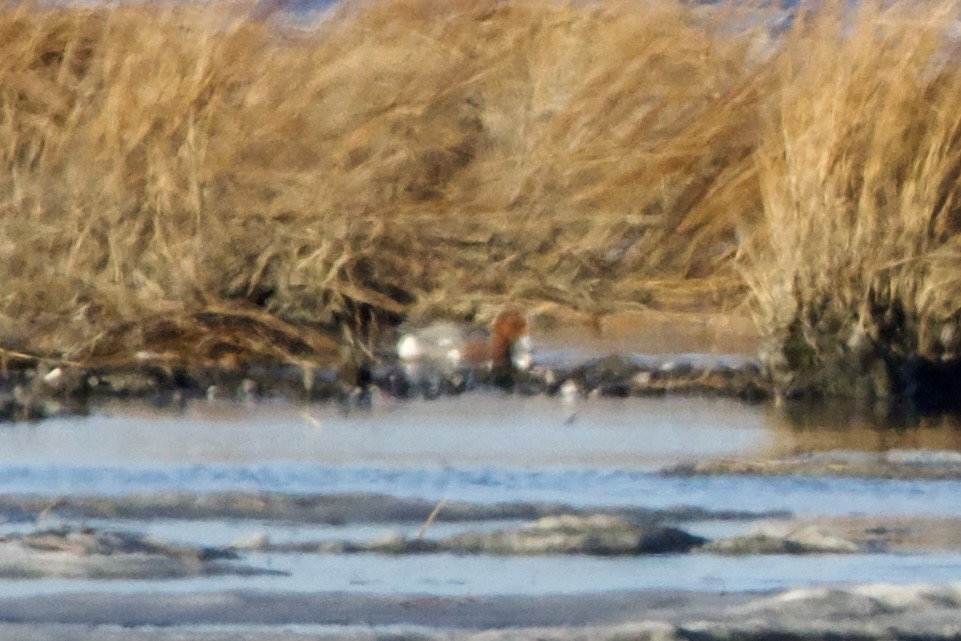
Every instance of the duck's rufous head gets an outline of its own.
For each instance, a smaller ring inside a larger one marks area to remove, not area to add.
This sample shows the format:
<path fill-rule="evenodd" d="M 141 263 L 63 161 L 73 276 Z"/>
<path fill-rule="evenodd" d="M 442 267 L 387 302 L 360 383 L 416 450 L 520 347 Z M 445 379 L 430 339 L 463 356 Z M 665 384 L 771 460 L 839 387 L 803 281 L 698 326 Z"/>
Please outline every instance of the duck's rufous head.
<path fill-rule="evenodd" d="M 531 362 L 531 353 L 528 320 L 524 314 L 516 310 L 505 310 L 500 313 L 493 322 L 491 339 L 492 361 L 494 367 L 511 367 L 521 370 L 529 369 Z"/>

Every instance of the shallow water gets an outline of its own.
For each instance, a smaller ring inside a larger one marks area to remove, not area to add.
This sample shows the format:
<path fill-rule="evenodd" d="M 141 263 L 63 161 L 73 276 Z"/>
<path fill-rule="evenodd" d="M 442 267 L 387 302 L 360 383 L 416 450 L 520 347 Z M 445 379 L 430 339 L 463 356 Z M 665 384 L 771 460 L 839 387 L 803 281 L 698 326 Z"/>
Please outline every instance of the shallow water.
<path fill-rule="evenodd" d="M 848 585 L 861 582 L 880 582 L 898 584 L 956 581 L 961 567 L 961 554 L 860 555 L 731 557 L 708 555 L 672 555 L 628 558 L 566 557 L 499 557 L 446 554 L 388 556 L 373 554 L 344 555 L 250 554 L 245 559 L 258 566 L 287 571 L 291 576 L 237 577 L 212 577 L 157 581 L 126 580 L 106 581 L 38 580 L 4 581 L 0 596 L 10 597 L 69 592 L 205 592 L 237 590 L 300 592 L 401 593 L 458 596 L 575 594 L 653 589 L 670 589 L 718 592 L 771 590 L 804 585 Z"/>
<path fill-rule="evenodd" d="M 25 466 L 5 466 L 0 473 L 0 492 L 60 495 L 65 493 L 117 495 L 163 490 L 177 490 L 195 492 L 238 490 L 301 493 L 369 492 L 403 497 L 478 502 L 541 501 L 566 503 L 575 507 L 608 506 L 637 506 L 649 508 L 696 507 L 715 510 L 788 511 L 800 516 L 864 514 L 961 516 L 961 481 L 890 480 L 880 479 L 734 476 L 686 477 L 661 476 L 655 472 L 618 469 L 569 469 L 551 470 L 483 467 L 475 468 L 430 467 L 370 468 L 267 464 L 248 466 L 199 465 L 185 466 L 124 468 Z"/>
<path fill-rule="evenodd" d="M 897 481 L 878 479 L 731 476 L 686 478 L 662 476 L 657 470 L 673 464 L 724 455 L 769 452 L 788 439 L 784 422 L 765 408 L 728 400 L 698 398 L 596 399 L 567 404 L 554 397 L 525 398 L 479 394 L 430 402 L 383 402 L 372 411 L 345 415 L 335 407 L 266 403 L 250 405 L 199 402 L 179 411 L 124 405 L 106 407 L 94 416 L 16 425 L 0 429 L 0 493 L 119 495 L 155 491 L 271 491 L 295 493 L 373 492 L 405 497 L 483 502 L 548 501 L 584 506 L 699 507 L 718 510 L 787 510 L 800 515 L 870 513 L 961 515 L 961 481 Z M 864 443 L 872 443 L 868 430 L 862 430 Z"/>
<path fill-rule="evenodd" d="M 130 406 L 108 406 L 92 417 L 56 419 L 33 425 L 22 424 L 0 429 L 0 465 L 17 465 L 27 461 L 34 465 L 137 468 L 176 465 L 295 463 L 314 465 L 414 467 L 418 466 L 583 467 L 650 469 L 691 458 L 735 453 L 760 446 L 769 434 L 757 409 L 731 400 L 685 399 L 599 399 L 571 404 L 549 397 L 508 397 L 481 393 L 429 402 L 403 402 L 381 398 L 373 411 L 344 414 L 335 406 L 303 407 L 286 403 L 237 404 L 197 402 L 182 411 L 143 409 L 134 415 Z"/>
<path fill-rule="evenodd" d="M 657 473 L 662 466 L 731 454 L 767 453 L 796 447 L 792 428 L 772 409 L 731 401 L 699 398 L 583 400 L 572 404 L 551 397 L 524 398 L 479 394 L 430 402 L 379 401 L 373 411 L 342 414 L 337 408 L 268 402 L 250 405 L 197 402 L 179 411 L 113 404 L 94 416 L 0 428 L 0 493 L 120 495 L 171 490 L 195 492 L 234 490 L 317 494 L 369 492 L 427 499 L 481 502 L 550 501 L 578 506 L 699 507 L 711 510 L 788 511 L 798 516 L 863 514 L 961 516 L 961 481 L 941 481 L 749 476 L 673 477 Z M 961 574 L 961 553 L 936 553 L 733 558 L 702 554 L 619 559 L 580 557 L 515 558 L 442 554 L 406 556 L 251 553 L 244 554 L 247 563 L 290 572 L 288 577 L 221 577 L 167 581 L 6 581 L 0 584 L 0 597 L 69 591 L 215 591 L 236 589 L 444 594 L 545 594 L 647 589 L 735 591 L 857 581 L 910 582 L 951 580 Z M 134 521 L 88 520 L 88 525 L 141 531 L 175 541 L 217 546 L 264 534 L 274 543 L 344 539 L 369 540 L 393 531 L 412 536 L 420 523 L 302 525 L 252 520 Z M 738 534 L 750 526 L 745 522 L 714 522 L 681 526 L 708 536 Z M 468 529 L 490 529 L 510 524 L 503 522 L 432 525 L 430 536 L 441 537 Z M 34 523 L 0 523 L 0 534 L 29 531 Z M 877 439 L 865 428 L 866 450 Z M 847 433 L 844 443 L 859 442 Z"/>

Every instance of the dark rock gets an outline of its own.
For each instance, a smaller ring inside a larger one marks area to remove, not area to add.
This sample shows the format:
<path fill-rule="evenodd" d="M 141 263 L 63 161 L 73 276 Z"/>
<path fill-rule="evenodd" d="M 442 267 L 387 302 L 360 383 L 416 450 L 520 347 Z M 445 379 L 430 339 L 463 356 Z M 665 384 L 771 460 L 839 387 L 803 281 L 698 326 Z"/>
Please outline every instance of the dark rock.
<path fill-rule="evenodd" d="M 605 515 L 580 516 L 562 515 L 554 517 L 545 517 L 520 528 L 486 532 L 461 534 L 442 541 L 442 545 L 450 550 L 477 553 L 512 555 L 583 554 L 603 556 L 653 554 L 685 552 L 703 543 L 704 539 L 675 528 L 660 526 L 639 526 L 619 518 Z"/>
<path fill-rule="evenodd" d="M 610 355 L 605 357 L 592 361 L 574 370 L 570 377 L 577 382 L 581 389 L 596 391 L 600 394 L 606 396 L 627 396 L 631 390 L 631 380 L 641 367 L 629 358 L 621 355 Z"/>

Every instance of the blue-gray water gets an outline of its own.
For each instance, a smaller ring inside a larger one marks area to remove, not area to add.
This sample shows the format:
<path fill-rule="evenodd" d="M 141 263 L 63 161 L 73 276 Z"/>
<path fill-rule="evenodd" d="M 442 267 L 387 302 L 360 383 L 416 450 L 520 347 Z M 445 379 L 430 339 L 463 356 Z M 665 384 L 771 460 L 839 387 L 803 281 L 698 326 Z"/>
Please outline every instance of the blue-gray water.
<path fill-rule="evenodd" d="M 428 403 L 380 400 L 373 411 L 342 414 L 337 408 L 271 403 L 247 405 L 200 402 L 178 412 L 118 404 L 88 418 L 58 420 L 0 428 L 0 493 L 117 495 L 172 490 L 195 492 L 237 490 L 319 494 L 369 491 L 397 496 L 482 502 L 551 501 L 579 506 L 696 507 L 759 511 L 786 510 L 800 516 L 853 514 L 961 516 L 961 482 L 835 478 L 724 476 L 690 478 L 663 476 L 657 470 L 668 465 L 718 456 L 775 453 L 792 434 L 764 407 L 713 399 L 602 399 L 565 403 L 555 398 L 510 398 L 480 394 Z M 961 575 L 961 554 L 939 553 L 831 555 L 820 557 L 724 557 L 702 554 L 620 559 L 572 557 L 518 558 L 446 555 L 385 556 L 249 553 L 246 562 L 291 572 L 287 577 L 221 577 L 168 581 L 85 581 L 37 580 L 4 582 L 0 596 L 76 591 L 214 591 L 230 589 L 456 594 L 591 592 L 628 589 L 752 590 L 861 580 L 902 583 L 946 581 Z M 252 521 L 104 521 L 87 524 L 140 530 L 169 539 L 219 545 L 263 533 L 273 542 L 371 538 L 392 530 L 411 536 L 420 524 L 321 526 Z M 466 524 L 436 524 L 432 536 L 447 534 Z M 31 524 L 0 524 L 5 532 L 22 531 Z M 724 525 L 734 533 L 748 527 L 747 523 Z M 498 527 L 502 522 L 469 527 Z"/>
<path fill-rule="evenodd" d="M 207 592 L 242 589 L 259 591 L 393 593 L 449 595 L 474 595 L 519 594 L 532 595 L 593 593 L 626 590 L 665 589 L 719 592 L 768 590 L 813 585 L 848 585 L 856 583 L 943 583 L 957 581 L 961 564 L 961 554 L 864 555 L 727 557 L 708 555 L 677 555 L 625 558 L 576 557 L 500 557 L 441 554 L 408 556 L 354 555 L 251 554 L 245 557 L 252 564 L 290 572 L 290 576 L 262 577 L 216 577 L 160 581 L 105 581 L 37 580 L 7 581 L 0 587 L 0 597 L 79 592 Z"/>
<path fill-rule="evenodd" d="M 772 478 L 751 476 L 665 477 L 649 472 L 618 469 L 570 469 L 548 470 L 491 467 L 457 468 L 447 466 L 404 468 L 341 467 L 273 464 L 235 466 L 199 465 L 125 468 L 105 467 L 3 466 L 0 470 L 0 491 L 8 493 L 66 494 L 127 494 L 158 490 L 180 490 L 194 492 L 234 490 L 312 493 L 374 492 L 403 497 L 484 502 L 528 501 L 562 502 L 575 506 L 703 507 L 717 510 L 790 511 L 799 516 L 865 514 L 961 516 L 961 482 L 797 477 Z"/>
<path fill-rule="evenodd" d="M 199 492 L 233 490 L 303 493 L 375 492 L 399 496 L 484 502 L 553 501 L 579 506 L 627 505 L 660 508 L 682 505 L 715 509 L 786 510 L 802 515 L 863 513 L 961 515 L 961 482 L 834 478 L 726 476 L 689 478 L 662 476 L 657 470 L 677 463 L 733 454 L 764 453 L 786 437 L 763 408 L 731 401 L 694 398 L 597 400 L 567 404 L 556 398 L 514 398 L 476 395 L 432 402 L 383 402 L 375 411 L 343 415 L 334 407 L 265 403 L 251 406 L 198 402 L 180 413 L 120 405 L 88 418 L 55 420 L 0 429 L 0 492 L 48 494 L 80 493 L 113 495 L 168 490 Z"/>

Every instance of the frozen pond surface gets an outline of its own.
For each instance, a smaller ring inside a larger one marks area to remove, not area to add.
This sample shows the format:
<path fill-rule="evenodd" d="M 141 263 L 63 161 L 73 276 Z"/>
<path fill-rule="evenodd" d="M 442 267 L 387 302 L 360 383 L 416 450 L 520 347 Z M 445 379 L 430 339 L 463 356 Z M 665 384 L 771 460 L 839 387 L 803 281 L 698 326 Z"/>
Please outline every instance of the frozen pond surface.
<path fill-rule="evenodd" d="M 116 405 L 90 417 L 0 428 L 0 494 L 119 496 L 155 492 L 261 491 L 316 495 L 367 492 L 414 498 L 490 503 L 525 501 L 557 502 L 583 508 L 611 506 L 654 508 L 689 506 L 711 510 L 788 511 L 798 516 L 880 514 L 961 517 L 961 482 L 838 478 L 729 476 L 671 477 L 657 472 L 667 465 L 719 456 L 777 451 L 790 436 L 768 408 L 731 401 L 699 398 L 581 400 L 573 405 L 556 398 L 524 398 L 477 394 L 431 402 L 379 402 L 373 411 L 344 414 L 334 406 L 301 406 L 268 402 L 250 405 L 198 403 L 176 410 Z M 403 556 L 246 552 L 245 562 L 290 573 L 286 576 L 218 577 L 157 581 L 33 580 L 3 581 L 0 598 L 64 592 L 218 592 L 228 590 L 458 595 L 603 593 L 614 591 L 660 589 L 729 592 L 869 581 L 901 583 L 950 581 L 961 574 L 961 553 L 924 553 L 730 557 L 696 554 L 610 559 L 580 556 L 527 558 L 437 554 Z M 314 525 L 252 520 L 148 520 L 92 519 L 82 524 L 139 531 L 174 541 L 219 545 L 262 534 L 275 543 L 326 540 L 370 540 L 394 531 L 412 537 L 420 523 Z M 435 523 L 430 535 L 443 536 L 468 529 L 492 529 L 513 524 L 495 521 L 483 523 Z M 748 523 L 712 523 L 687 525 L 691 532 L 711 536 L 744 532 Z M 0 523 L 0 535 L 32 530 L 33 522 Z"/>

